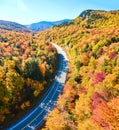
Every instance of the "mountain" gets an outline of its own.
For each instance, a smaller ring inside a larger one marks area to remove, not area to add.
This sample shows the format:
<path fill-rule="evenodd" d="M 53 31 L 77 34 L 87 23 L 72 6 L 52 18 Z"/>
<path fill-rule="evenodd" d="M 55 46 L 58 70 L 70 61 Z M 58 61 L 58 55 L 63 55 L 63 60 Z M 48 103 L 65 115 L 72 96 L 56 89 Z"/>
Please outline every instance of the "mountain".
<path fill-rule="evenodd" d="M 29 25 L 24 25 L 14 22 L 2 20 L 0 20 L 0 29 L 8 30 L 12 30 L 20 32 L 32 32 L 32 31 L 36 32 L 48 29 L 56 25 L 58 25 L 64 23 L 70 22 L 72 20 L 66 19 L 63 20 L 51 22 L 47 21 L 42 21 L 37 23 L 33 23 Z"/>
<path fill-rule="evenodd" d="M 82 11 L 82 13 L 78 16 L 81 17 L 82 17 L 83 21 L 86 17 L 87 19 L 91 14 L 93 12 L 106 12 L 108 11 L 100 10 L 93 10 L 90 9 L 86 10 Z"/>
<path fill-rule="evenodd" d="M 0 29 L 8 30 L 12 30 L 20 32 L 32 32 L 32 30 L 31 30 L 25 26 L 15 22 L 8 21 L 0 20 Z"/>
<path fill-rule="evenodd" d="M 36 32 L 48 29 L 56 25 L 58 25 L 64 23 L 72 21 L 69 19 L 65 19 L 63 20 L 51 22 L 49 21 L 42 21 L 37 23 L 29 24 L 31 25 L 26 25 L 26 27 Z"/>
<path fill-rule="evenodd" d="M 60 130 L 66 129 L 69 130 L 112 130 L 110 129 L 119 130 L 119 122 L 118 118 L 119 108 L 119 10 L 115 11 L 88 10 L 81 13 L 78 17 L 73 20 L 68 24 L 59 25 L 52 28 L 48 30 L 37 33 L 36 36 L 40 38 L 40 42 L 44 42 L 44 40 L 51 41 L 58 44 L 63 47 L 67 55 L 69 60 L 68 65 L 68 71 L 67 80 L 64 86 L 64 88 L 53 111 L 52 110 L 46 119 L 45 126 L 43 130 L 53 130 L 51 129 Z"/>

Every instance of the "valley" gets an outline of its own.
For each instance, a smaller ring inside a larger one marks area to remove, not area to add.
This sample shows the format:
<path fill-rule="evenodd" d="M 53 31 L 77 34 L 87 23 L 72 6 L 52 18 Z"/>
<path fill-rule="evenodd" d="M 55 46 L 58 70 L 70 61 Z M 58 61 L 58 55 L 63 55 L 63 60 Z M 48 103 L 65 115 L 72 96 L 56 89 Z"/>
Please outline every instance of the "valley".
<path fill-rule="evenodd" d="M 61 64 L 58 58 L 58 52 L 54 46 L 49 43 L 55 43 L 61 47 L 65 52 L 68 58 L 68 65 L 67 75 L 66 82 L 63 82 L 61 93 L 59 97 L 57 97 L 57 101 L 53 107 L 54 109 L 49 112 L 45 118 L 45 122 L 42 128 L 41 127 L 38 129 L 47 130 L 118 130 L 119 126 L 119 115 L 118 117 L 119 109 L 119 40 L 119 10 L 108 11 L 98 10 L 84 10 L 79 16 L 68 22 L 53 26 L 49 29 L 43 30 L 38 32 L 28 31 L 20 31 L 13 29 L 12 30 L 0 29 L 0 99 L 0 121 L 1 127 L 5 122 L 9 122 L 11 119 L 15 118 L 18 112 L 27 110 L 33 104 L 38 104 L 39 96 L 43 93 L 46 97 L 47 91 L 50 87 L 53 82 L 54 77 L 57 75 L 58 65 Z M 42 104 L 43 110 L 47 105 Z M 63 66 L 66 66 L 67 64 L 63 63 Z"/>

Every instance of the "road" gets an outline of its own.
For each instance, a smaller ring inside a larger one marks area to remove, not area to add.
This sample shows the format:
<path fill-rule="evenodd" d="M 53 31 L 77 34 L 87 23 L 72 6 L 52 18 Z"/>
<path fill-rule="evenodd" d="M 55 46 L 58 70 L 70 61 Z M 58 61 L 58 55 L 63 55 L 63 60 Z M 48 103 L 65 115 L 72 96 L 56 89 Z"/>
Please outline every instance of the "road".
<path fill-rule="evenodd" d="M 54 81 L 51 86 L 49 90 L 45 93 L 43 97 L 37 106 L 30 112 L 24 117 L 16 123 L 11 126 L 8 128 L 6 129 L 9 130 L 35 130 L 40 126 L 41 126 L 44 121 L 45 121 L 45 117 L 53 108 L 58 98 L 62 91 L 64 84 L 66 80 L 66 78 L 68 67 L 68 60 L 66 54 L 62 49 L 62 48 L 57 45 L 53 43 L 52 43 L 56 48 L 58 52 L 59 58 L 60 59 L 58 71 L 54 79 Z"/>

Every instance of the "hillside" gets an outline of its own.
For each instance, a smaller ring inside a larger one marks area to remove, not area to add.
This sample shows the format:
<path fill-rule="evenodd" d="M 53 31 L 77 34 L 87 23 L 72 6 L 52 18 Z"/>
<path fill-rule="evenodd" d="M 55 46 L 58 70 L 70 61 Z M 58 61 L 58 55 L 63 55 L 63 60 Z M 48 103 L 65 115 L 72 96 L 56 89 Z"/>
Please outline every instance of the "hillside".
<path fill-rule="evenodd" d="M 33 32 L 25 26 L 17 23 L 15 22 L 8 21 L 0 20 L 0 29 L 8 30 L 22 32 Z"/>
<path fill-rule="evenodd" d="M 30 33 L 24 33 L 13 31 L 4 30 L 0 29 L 0 129 L 8 126 L 12 123 L 16 121 L 24 115 L 36 105 L 39 101 L 44 92 L 48 89 L 52 82 L 57 69 L 57 61 L 58 63 L 57 53 L 56 49 L 50 44 L 45 42 L 45 40 L 42 44 L 39 39 L 35 37 Z"/>
<path fill-rule="evenodd" d="M 45 127 L 44 126 L 43 130 L 51 130 L 55 129 L 56 130 L 118 130 L 119 128 L 119 67 L 119 11 L 112 11 L 106 12 L 108 11 L 90 10 L 86 10 L 69 24 L 63 24 L 59 26 L 54 27 L 51 29 L 41 32 L 35 35 L 39 37 L 41 42 L 45 40 L 54 42 L 62 46 L 67 53 L 69 60 L 69 70 L 66 83 L 63 90 L 62 95 L 60 96 L 56 106 L 52 112 L 48 115 Z"/>
<path fill-rule="evenodd" d="M 68 19 L 64 19 L 66 20 L 54 21 L 56 22 L 43 21 L 36 23 L 30 24 L 32 25 L 29 25 L 25 26 L 32 30 L 36 32 L 45 30 L 50 28 L 56 25 L 58 25 L 64 23 L 72 21 Z"/>

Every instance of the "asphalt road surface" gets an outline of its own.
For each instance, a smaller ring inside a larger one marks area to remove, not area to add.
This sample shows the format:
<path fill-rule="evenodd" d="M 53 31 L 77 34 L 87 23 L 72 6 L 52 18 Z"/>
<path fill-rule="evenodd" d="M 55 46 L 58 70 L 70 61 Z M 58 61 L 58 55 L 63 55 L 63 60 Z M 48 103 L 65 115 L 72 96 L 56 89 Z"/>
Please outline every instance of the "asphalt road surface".
<path fill-rule="evenodd" d="M 56 48 L 58 52 L 60 61 L 59 64 L 58 72 L 57 73 L 54 79 L 54 81 L 51 86 L 49 90 L 45 93 L 43 97 L 37 106 L 24 117 L 16 123 L 11 126 L 8 128 L 6 129 L 9 130 L 35 130 L 40 126 L 41 126 L 44 121 L 45 121 L 45 117 L 53 108 L 58 98 L 62 91 L 64 84 L 66 80 L 66 78 L 68 67 L 68 60 L 66 54 L 62 49 L 62 48 L 57 45 L 53 43 L 52 43 Z"/>

